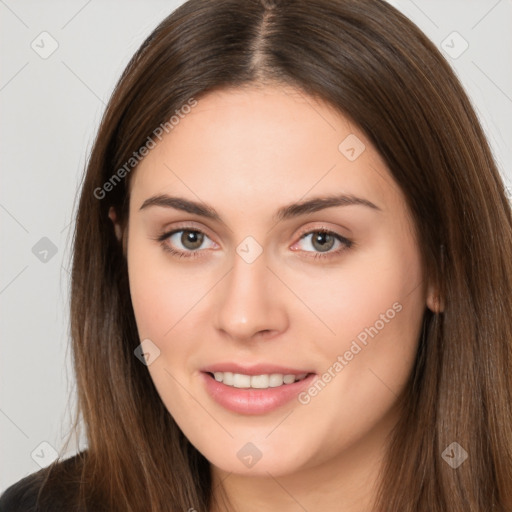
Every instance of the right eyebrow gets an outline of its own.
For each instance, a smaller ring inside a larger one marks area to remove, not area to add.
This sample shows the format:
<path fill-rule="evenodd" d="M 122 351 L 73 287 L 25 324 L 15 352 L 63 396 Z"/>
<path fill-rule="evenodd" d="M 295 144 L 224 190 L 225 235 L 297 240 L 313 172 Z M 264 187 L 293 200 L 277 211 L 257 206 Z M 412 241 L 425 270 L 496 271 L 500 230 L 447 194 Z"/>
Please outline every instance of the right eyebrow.
<path fill-rule="evenodd" d="M 141 206 L 139 211 L 152 206 L 157 206 L 176 209 L 208 218 L 218 221 L 222 221 L 217 212 L 212 208 L 204 204 L 179 197 L 173 196 L 169 196 L 165 194 L 153 196 L 145 200 Z"/>

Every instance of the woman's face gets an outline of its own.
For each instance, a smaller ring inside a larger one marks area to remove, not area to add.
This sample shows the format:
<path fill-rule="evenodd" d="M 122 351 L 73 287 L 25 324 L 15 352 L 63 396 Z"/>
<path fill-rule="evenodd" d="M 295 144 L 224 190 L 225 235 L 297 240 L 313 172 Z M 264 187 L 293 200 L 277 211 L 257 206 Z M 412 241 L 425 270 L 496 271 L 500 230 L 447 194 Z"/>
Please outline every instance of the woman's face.
<path fill-rule="evenodd" d="M 142 161 L 132 177 L 127 249 L 131 296 L 143 350 L 150 355 L 148 370 L 165 406 L 189 440 L 215 467 L 230 473 L 279 476 L 322 465 L 349 464 L 353 467 L 380 453 L 386 436 L 397 419 L 396 400 L 408 380 L 415 357 L 424 309 L 433 300 L 423 279 L 419 249 L 404 198 L 376 150 L 360 129 L 329 106 L 290 88 L 267 87 L 225 90 L 204 96 Z"/>

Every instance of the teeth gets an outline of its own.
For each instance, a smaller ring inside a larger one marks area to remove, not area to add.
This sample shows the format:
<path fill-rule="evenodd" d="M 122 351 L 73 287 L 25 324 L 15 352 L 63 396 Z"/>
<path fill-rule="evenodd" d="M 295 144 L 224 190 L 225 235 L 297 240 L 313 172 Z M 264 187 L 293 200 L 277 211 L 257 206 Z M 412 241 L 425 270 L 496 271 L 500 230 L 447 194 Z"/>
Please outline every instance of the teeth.
<path fill-rule="evenodd" d="M 272 374 L 270 375 L 269 376 L 269 386 L 272 387 L 276 387 L 282 385 L 284 381 L 284 375 L 280 374 Z"/>
<path fill-rule="evenodd" d="M 226 385 L 238 388 L 245 388 L 266 389 L 270 387 L 277 387 L 286 384 L 290 384 L 303 379 L 307 376 L 307 373 L 297 375 L 291 374 L 269 374 L 255 375 L 253 376 L 229 372 L 214 372 L 214 377 L 216 381 L 224 383 Z"/>
<path fill-rule="evenodd" d="M 246 388 L 251 387 L 251 377 L 247 375 L 239 374 L 235 373 L 234 375 L 233 373 L 233 386 L 239 388 Z"/>
<path fill-rule="evenodd" d="M 224 382 L 225 380 L 225 384 L 233 386 L 233 373 L 229 372 L 225 372 L 224 377 L 225 378 L 221 381 Z"/>
<path fill-rule="evenodd" d="M 269 379 L 270 379 L 269 375 L 259 375 L 255 376 L 251 376 L 250 379 L 250 383 L 252 388 L 264 389 L 269 387 Z"/>

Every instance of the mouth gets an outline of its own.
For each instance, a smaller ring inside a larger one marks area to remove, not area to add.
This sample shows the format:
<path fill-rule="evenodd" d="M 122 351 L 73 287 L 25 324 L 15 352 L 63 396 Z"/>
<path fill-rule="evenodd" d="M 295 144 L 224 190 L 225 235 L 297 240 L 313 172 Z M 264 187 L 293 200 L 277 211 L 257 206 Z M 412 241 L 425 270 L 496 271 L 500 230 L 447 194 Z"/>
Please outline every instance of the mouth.
<path fill-rule="evenodd" d="M 312 384 L 316 377 L 316 373 L 306 371 L 280 368 L 280 372 L 276 371 L 276 367 L 255 367 L 241 370 L 238 365 L 235 369 L 232 364 L 230 369 L 239 371 L 228 371 L 225 364 L 221 370 L 220 366 L 205 368 L 200 373 L 203 383 L 208 394 L 217 404 L 232 412 L 249 415 L 264 414 L 280 408 L 289 403 L 302 391 Z M 296 400 L 298 406 L 300 401 Z"/>

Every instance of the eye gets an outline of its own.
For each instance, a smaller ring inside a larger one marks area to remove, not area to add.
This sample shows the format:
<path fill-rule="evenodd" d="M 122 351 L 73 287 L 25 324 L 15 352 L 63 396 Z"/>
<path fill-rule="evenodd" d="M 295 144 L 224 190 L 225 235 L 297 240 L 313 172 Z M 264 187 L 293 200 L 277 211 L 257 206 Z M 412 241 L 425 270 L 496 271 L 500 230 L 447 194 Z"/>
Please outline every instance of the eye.
<path fill-rule="evenodd" d="M 317 258 L 320 257 L 331 257 L 353 246 L 353 242 L 342 236 L 337 233 L 328 230 L 320 229 L 318 230 L 310 231 L 302 235 L 299 241 L 294 247 L 304 240 L 306 248 L 300 249 L 306 252 L 315 252 L 317 253 L 310 256 Z"/>
<path fill-rule="evenodd" d="M 188 228 L 182 228 L 166 232 L 157 237 L 164 250 L 175 256 L 181 257 L 192 258 L 200 256 L 204 249 L 213 248 L 217 245 L 201 230 Z M 308 257 L 319 258 L 328 258 L 333 257 L 353 246 L 353 242 L 335 232 L 324 229 L 318 229 L 302 234 L 299 241 L 290 249 L 297 250 L 296 246 L 305 241 L 304 247 L 298 249 L 309 254 Z M 211 243 L 205 247 L 203 244 L 208 241 Z"/>
<path fill-rule="evenodd" d="M 195 229 L 182 229 L 176 230 L 162 234 L 158 238 L 165 250 L 175 255 L 182 257 L 196 257 L 200 249 L 210 248 L 215 245 L 206 234 L 199 230 Z M 205 240 L 210 240 L 211 244 L 209 247 L 202 247 Z"/>

